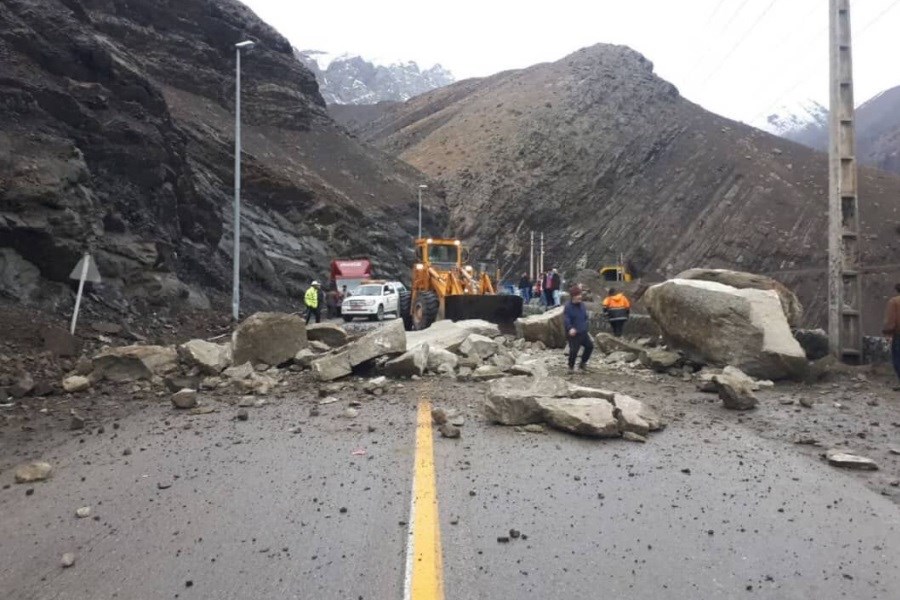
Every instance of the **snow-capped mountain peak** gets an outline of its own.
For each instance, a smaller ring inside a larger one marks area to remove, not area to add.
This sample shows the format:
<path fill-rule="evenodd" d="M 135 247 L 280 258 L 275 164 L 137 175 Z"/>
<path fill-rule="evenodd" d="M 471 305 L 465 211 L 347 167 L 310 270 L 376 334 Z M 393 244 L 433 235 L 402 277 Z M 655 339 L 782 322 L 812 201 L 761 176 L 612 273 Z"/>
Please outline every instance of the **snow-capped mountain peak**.
<path fill-rule="evenodd" d="M 816 100 L 806 99 L 793 104 L 785 104 L 771 111 L 761 120 L 752 124 L 773 134 L 792 139 L 800 132 L 810 129 L 817 129 L 828 125 L 828 109 Z"/>
<path fill-rule="evenodd" d="M 357 55 L 330 53 L 318 50 L 295 50 L 295 56 L 311 70 L 319 81 L 321 93 L 327 104 L 373 104 L 383 101 L 405 101 L 414 96 L 454 82 L 453 74 L 439 64 L 423 70 L 415 61 L 372 59 L 364 58 Z"/>

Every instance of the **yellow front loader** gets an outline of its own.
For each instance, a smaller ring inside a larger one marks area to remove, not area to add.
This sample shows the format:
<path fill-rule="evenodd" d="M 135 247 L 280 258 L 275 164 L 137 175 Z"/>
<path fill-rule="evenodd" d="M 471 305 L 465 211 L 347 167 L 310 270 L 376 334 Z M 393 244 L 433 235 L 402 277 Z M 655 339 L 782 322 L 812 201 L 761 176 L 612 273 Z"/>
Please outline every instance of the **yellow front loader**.
<path fill-rule="evenodd" d="M 400 312 L 407 330 L 420 330 L 429 327 L 434 321 L 445 318 L 450 320 L 481 319 L 500 324 L 510 324 L 522 315 L 523 298 L 513 295 L 498 295 L 489 275 L 484 272 L 476 272 L 474 268 L 463 264 L 463 247 L 459 240 L 420 238 L 415 241 L 417 261 L 412 270 L 411 293 L 400 295 Z"/>

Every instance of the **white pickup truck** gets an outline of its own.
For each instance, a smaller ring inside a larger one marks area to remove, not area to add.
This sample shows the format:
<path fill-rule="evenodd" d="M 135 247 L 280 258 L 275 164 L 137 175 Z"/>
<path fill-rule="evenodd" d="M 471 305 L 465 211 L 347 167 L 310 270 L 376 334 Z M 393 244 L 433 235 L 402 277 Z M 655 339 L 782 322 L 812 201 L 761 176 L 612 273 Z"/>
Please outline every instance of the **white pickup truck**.
<path fill-rule="evenodd" d="M 367 281 L 352 290 L 349 296 L 343 300 L 341 307 L 341 315 L 345 321 L 350 322 L 355 317 L 359 316 L 366 317 L 372 320 L 383 320 L 385 313 L 392 313 L 400 317 L 400 294 L 408 292 L 402 283 L 395 281 Z"/>

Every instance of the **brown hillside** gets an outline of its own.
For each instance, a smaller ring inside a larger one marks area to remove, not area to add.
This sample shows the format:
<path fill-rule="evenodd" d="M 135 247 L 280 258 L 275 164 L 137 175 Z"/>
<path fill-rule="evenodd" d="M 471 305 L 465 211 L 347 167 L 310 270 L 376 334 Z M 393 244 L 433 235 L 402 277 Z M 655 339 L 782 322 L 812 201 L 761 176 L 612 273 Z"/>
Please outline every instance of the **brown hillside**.
<path fill-rule="evenodd" d="M 545 231 L 548 262 L 573 274 L 579 260 L 595 267 L 623 253 L 647 279 L 663 278 L 690 267 L 726 267 L 773 274 L 798 290 L 808 309 L 809 324 L 821 324 L 824 319 L 827 188 L 826 157 L 806 148 L 718 116 L 681 98 L 674 86 L 654 75 L 651 62 L 626 47 L 599 45 L 576 52 L 560 61 L 448 86 L 387 109 L 377 120 L 357 129 L 359 135 L 442 182 L 452 211 L 450 231 L 469 240 L 478 255 L 493 255 L 511 270 L 522 270 L 527 263 L 528 231 Z M 866 169 L 861 174 L 861 208 L 865 241 L 867 331 L 875 331 L 882 304 L 894 280 L 900 280 L 900 178 Z"/>

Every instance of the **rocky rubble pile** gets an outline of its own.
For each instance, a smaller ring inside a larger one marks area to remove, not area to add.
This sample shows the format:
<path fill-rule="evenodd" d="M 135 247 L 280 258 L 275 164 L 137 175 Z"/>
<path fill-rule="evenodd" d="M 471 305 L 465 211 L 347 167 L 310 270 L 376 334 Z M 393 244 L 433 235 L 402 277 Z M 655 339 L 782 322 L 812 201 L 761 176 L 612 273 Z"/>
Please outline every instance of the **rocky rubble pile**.
<path fill-rule="evenodd" d="M 484 405 L 485 413 L 488 419 L 496 423 L 521 426 L 545 423 L 551 427 L 578 435 L 597 438 L 626 437 L 634 441 L 645 441 L 648 434 L 665 426 L 663 420 L 655 411 L 636 399 L 621 393 L 575 385 L 557 377 L 532 378 L 526 377 L 513 377 L 491 383 Z"/>

